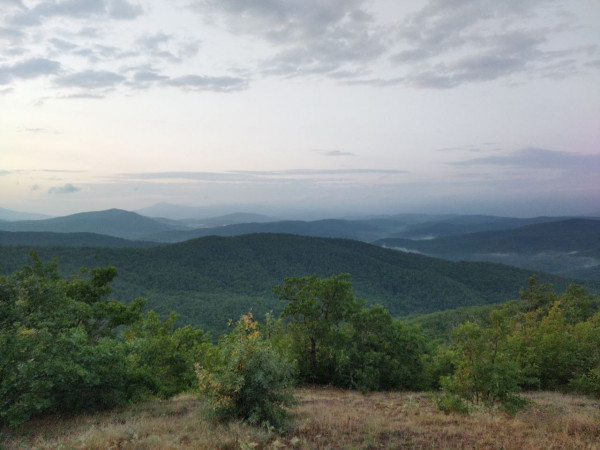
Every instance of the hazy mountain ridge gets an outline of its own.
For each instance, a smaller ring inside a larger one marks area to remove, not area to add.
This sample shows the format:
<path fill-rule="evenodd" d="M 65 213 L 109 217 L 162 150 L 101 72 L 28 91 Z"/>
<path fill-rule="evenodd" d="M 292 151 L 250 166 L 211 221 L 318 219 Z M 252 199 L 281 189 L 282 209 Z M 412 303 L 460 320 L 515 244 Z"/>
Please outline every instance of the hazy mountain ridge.
<path fill-rule="evenodd" d="M 253 213 L 234 213 L 209 218 L 180 220 L 162 217 L 146 217 L 134 212 L 115 209 L 87 212 L 48 219 L 31 221 L 0 222 L 0 230 L 6 231 L 53 232 L 88 232 L 130 239 L 143 239 L 161 242 L 179 242 L 199 237 L 214 235 L 219 236 L 232 236 L 251 233 L 287 233 L 319 237 L 338 237 L 370 242 L 386 238 L 401 238 L 420 239 L 463 234 L 469 232 L 511 229 L 530 224 L 557 221 L 563 219 L 554 217 L 541 217 L 525 219 L 479 215 L 439 215 L 405 214 L 348 219 L 290 220 L 277 220 L 264 215 Z"/>
<path fill-rule="evenodd" d="M 0 207 L 0 221 L 12 221 L 35 220 L 39 220 L 51 218 L 51 216 L 35 213 L 17 211 L 4 208 Z"/>
<path fill-rule="evenodd" d="M 136 238 L 140 239 L 149 234 L 175 229 L 174 225 L 168 225 L 132 212 L 116 209 L 112 209 L 103 211 L 78 213 L 71 215 L 48 219 L 33 221 L 24 221 L 8 222 L 0 224 L 0 230 L 7 231 L 52 232 L 64 233 L 75 232 L 85 232 L 101 234 L 123 238 Z"/>
<path fill-rule="evenodd" d="M 375 241 L 377 245 L 409 251 L 415 251 L 432 256 L 455 260 L 463 259 L 477 261 L 492 261 L 570 276 L 592 279 L 600 279 L 600 220 L 593 218 L 576 218 L 535 224 L 508 230 L 490 231 L 443 237 L 427 240 L 416 240 L 391 238 Z"/>

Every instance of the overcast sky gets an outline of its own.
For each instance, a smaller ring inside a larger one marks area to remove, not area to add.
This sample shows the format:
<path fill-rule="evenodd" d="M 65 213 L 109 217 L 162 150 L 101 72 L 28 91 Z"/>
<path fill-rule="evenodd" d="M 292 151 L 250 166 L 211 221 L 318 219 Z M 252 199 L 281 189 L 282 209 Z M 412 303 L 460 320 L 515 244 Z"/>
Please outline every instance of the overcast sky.
<path fill-rule="evenodd" d="M 134 210 L 162 202 L 192 206 L 257 204 L 327 210 L 332 216 L 350 211 L 372 213 L 423 212 L 487 213 L 518 216 L 600 213 L 600 1 L 594 0 L 193 0 L 0 0 L 0 207 L 56 215 L 115 207 Z"/>

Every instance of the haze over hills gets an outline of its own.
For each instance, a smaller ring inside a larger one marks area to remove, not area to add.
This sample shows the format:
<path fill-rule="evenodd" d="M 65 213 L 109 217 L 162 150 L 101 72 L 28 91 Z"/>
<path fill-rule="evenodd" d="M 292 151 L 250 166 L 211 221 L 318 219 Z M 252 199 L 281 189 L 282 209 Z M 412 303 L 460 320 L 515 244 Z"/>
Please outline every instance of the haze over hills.
<path fill-rule="evenodd" d="M 600 280 L 600 220 L 576 218 L 535 224 L 508 230 L 489 231 L 452 236 L 445 236 L 427 240 L 417 240 L 390 238 L 380 240 L 375 243 L 386 247 L 418 252 L 432 256 L 454 260 L 491 261 L 569 276 Z"/>
<path fill-rule="evenodd" d="M 211 218 L 179 220 L 168 218 L 149 218 L 133 212 L 112 209 L 41 220 L 0 222 L 0 230 L 22 233 L 0 236 L 0 242 L 6 245 L 70 245 L 100 247 L 138 247 L 161 243 L 174 243 L 207 236 L 235 236 L 253 233 L 281 233 L 308 236 L 352 239 L 453 260 L 466 260 L 499 262 L 523 268 L 578 278 L 600 280 L 600 255 L 598 250 L 598 232 L 594 231 L 600 221 L 580 218 L 566 220 L 561 217 L 514 218 L 482 215 L 445 215 L 399 214 L 348 219 L 327 219 L 310 221 L 288 220 L 270 221 L 272 217 L 251 213 L 234 213 Z M 36 235 L 35 232 L 66 233 L 93 233 L 75 236 L 57 235 Z M 100 234 L 128 240 L 116 241 L 99 237 Z M 247 219 L 255 222 L 240 223 Z M 130 240 L 149 241 L 140 243 Z"/>
<path fill-rule="evenodd" d="M 471 262 L 453 262 L 400 252 L 352 240 L 330 239 L 278 234 L 253 234 L 235 237 L 207 237 L 170 245 L 148 248 L 110 248 L 36 247 L 44 261 L 57 257 L 64 273 L 73 273 L 81 267 L 115 266 L 120 274 L 114 284 L 115 297 L 128 302 L 139 296 L 148 297 L 150 307 L 165 315 L 172 309 L 182 314 L 182 322 L 197 324 L 212 330 L 222 329 L 228 318 L 234 318 L 251 309 L 260 316 L 270 310 L 280 311 L 281 306 L 272 293 L 273 286 L 282 282 L 285 277 L 316 274 L 325 277 L 340 273 L 350 273 L 354 280 L 355 293 L 371 303 L 381 303 L 395 315 L 443 310 L 463 306 L 495 303 L 518 297 L 519 288 L 524 286 L 534 272 L 496 264 Z M 0 273 L 9 273 L 28 263 L 29 246 L 3 246 L 0 261 Z M 564 286 L 567 282 L 557 277 L 543 275 L 542 280 Z"/>
<path fill-rule="evenodd" d="M 0 207 L 0 221 L 12 221 L 33 220 L 37 220 L 46 219 L 50 218 L 50 216 L 42 214 L 33 213 L 17 211 L 12 210 Z"/>

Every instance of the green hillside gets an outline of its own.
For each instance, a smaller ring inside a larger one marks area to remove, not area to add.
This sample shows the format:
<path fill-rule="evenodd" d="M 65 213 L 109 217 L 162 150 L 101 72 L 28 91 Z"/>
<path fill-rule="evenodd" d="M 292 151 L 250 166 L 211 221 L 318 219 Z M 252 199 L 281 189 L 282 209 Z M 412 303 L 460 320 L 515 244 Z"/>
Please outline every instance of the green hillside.
<path fill-rule="evenodd" d="M 149 247 L 159 245 L 158 243 L 133 240 L 129 240 L 95 233 L 67 233 L 45 232 L 20 232 L 0 231 L 0 245 L 25 246 L 56 246 L 79 247 Z"/>
<path fill-rule="evenodd" d="M 228 318 L 235 318 L 251 309 L 260 316 L 271 309 L 278 311 L 281 307 L 272 293 L 272 288 L 288 276 L 315 274 L 324 278 L 339 273 L 349 273 L 353 277 L 355 294 L 364 298 L 370 303 L 381 303 L 395 316 L 416 313 L 425 313 L 465 306 L 495 303 L 517 297 L 519 288 L 525 285 L 532 272 L 492 263 L 452 262 L 390 250 L 356 241 L 273 234 L 256 234 L 234 237 L 209 237 L 153 248 L 97 248 L 39 247 L 39 253 L 43 260 L 58 257 L 63 273 L 71 273 L 80 267 L 117 266 L 119 275 L 113 286 L 116 298 L 129 302 L 138 296 L 148 297 L 150 307 L 163 314 L 173 310 L 181 314 L 181 323 L 190 323 L 213 331 L 221 330 Z M 28 262 L 28 247 L 0 247 L 0 273 L 9 273 Z M 541 280 L 563 286 L 567 283 L 557 277 L 546 276 Z"/>
<path fill-rule="evenodd" d="M 379 240 L 374 243 L 387 247 L 415 251 L 432 256 L 455 260 L 464 259 L 470 260 L 500 262 L 537 271 L 544 271 L 570 277 L 600 280 L 600 220 L 588 219 L 570 219 L 531 225 L 511 230 L 491 231 L 452 236 L 447 236 L 429 240 L 385 239 Z"/>
<path fill-rule="evenodd" d="M 354 221 L 334 219 L 313 221 L 282 221 L 262 223 L 242 223 L 206 228 L 198 228 L 191 230 L 170 230 L 146 236 L 145 239 L 153 240 L 159 242 L 180 242 L 200 237 L 213 236 L 236 236 L 254 233 L 281 233 L 317 237 L 329 237 L 360 240 L 361 241 L 371 241 L 388 235 L 388 229 L 370 221 Z M 395 222 L 392 230 L 396 230 L 403 225 Z"/>

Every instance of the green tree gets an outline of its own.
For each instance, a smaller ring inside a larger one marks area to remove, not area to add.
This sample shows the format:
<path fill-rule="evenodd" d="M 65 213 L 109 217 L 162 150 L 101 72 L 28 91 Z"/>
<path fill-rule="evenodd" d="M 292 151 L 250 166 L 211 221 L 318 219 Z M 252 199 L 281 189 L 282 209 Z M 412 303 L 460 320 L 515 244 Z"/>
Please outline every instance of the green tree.
<path fill-rule="evenodd" d="M 407 326 L 398 320 L 392 318 L 389 312 L 379 304 L 370 308 L 363 308 L 351 318 L 351 325 L 347 341 L 349 351 L 349 386 L 362 390 L 417 389 L 422 388 L 422 365 L 421 358 L 425 351 L 425 342 L 423 336 L 418 330 Z"/>
<path fill-rule="evenodd" d="M 490 316 L 492 325 L 488 327 L 483 327 L 475 323 L 467 322 L 459 326 L 455 331 L 455 340 L 451 349 L 454 355 L 454 370 L 452 374 L 442 378 L 441 385 L 445 394 L 451 397 L 456 396 L 474 404 L 483 404 L 491 406 L 499 404 L 506 409 L 513 411 L 523 404 L 523 400 L 518 396 L 520 376 L 519 367 L 507 352 L 506 345 L 509 332 L 509 325 L 506 315 L 500 310 L 493 310 Z"/>
<path fill-rule="evenodd" d="M 285 278 L 283 285 L 275 286 L 275 292 L 279 299 L 287 302 L 281 314 L 282 318 L 291 320 L 289 329 L 295 343 L 294 350 L 298 358 L 299 375 L 302 380 L 315 383 L 327 383 L 334 379 L 338 364 L 338 354 L 333 350 L 344 346 L 344 338 L 340 331 L 360 309 L 364 304 L 353 297 L 351 279 L 348 274 L 343 274 L 324 279 L 315 276 Z"/>
<path fill-rule="evenodd" d="M 287 347 L 298 364 L 300 380 L 309 383 L 328 384 L 365 391 L 372 390 L 422 388 L 422 369 L 421 358 L 425 348 L 423 335 L 417 329 L 409 327 L 394 319 L 386 309 L 380 306 L 365 307 L 365 302 L 353 296 L 351 278 L 347 273 L 323 279 L 313 276 L 300 278 L 292 277 L 285 280 L 284 284 L 274 288 L 280 299 L 288 302 L 280 316 L 289 322 L 288 329 L 291 344 Z"/>

